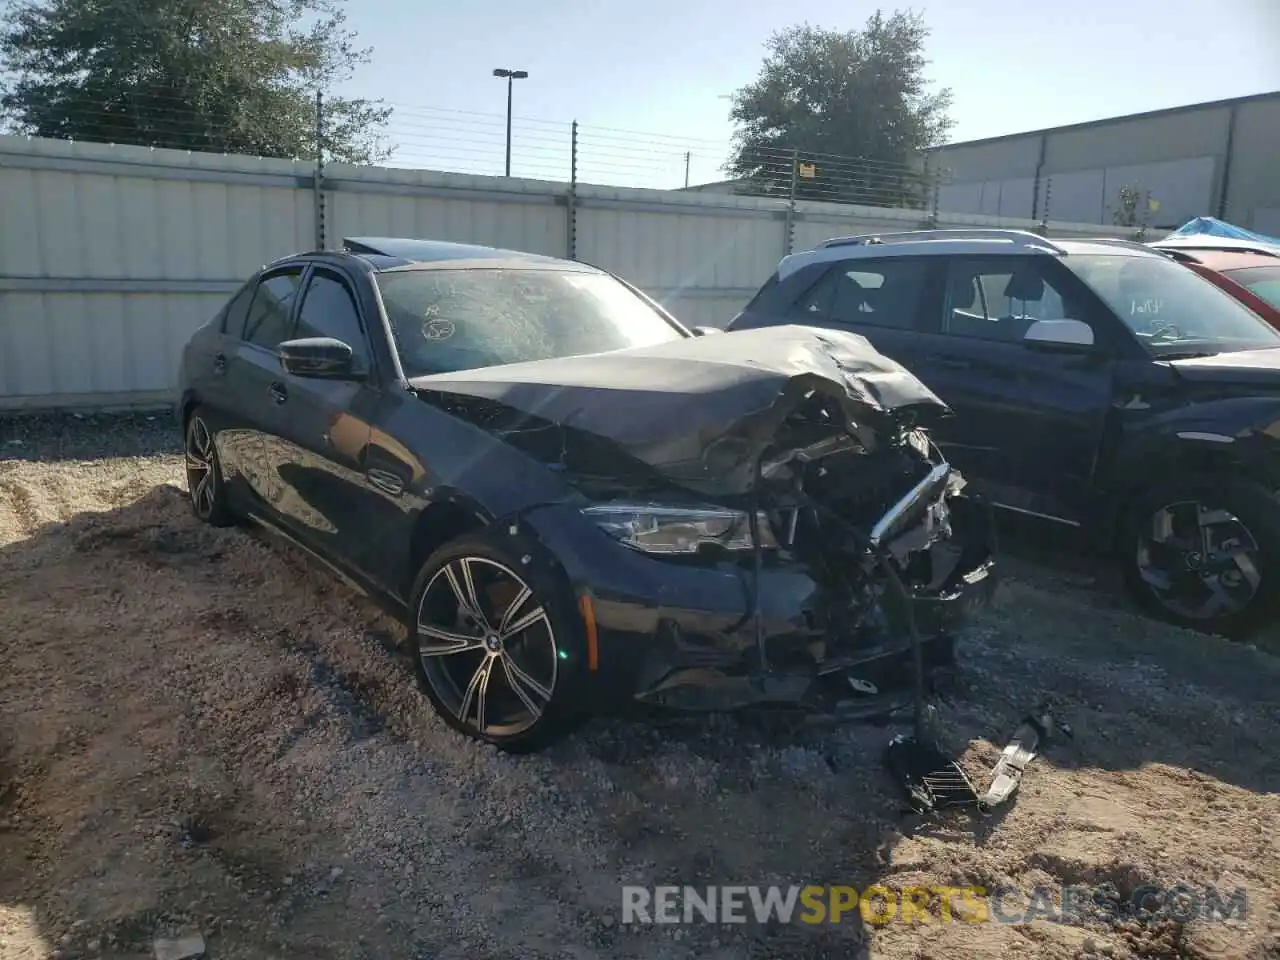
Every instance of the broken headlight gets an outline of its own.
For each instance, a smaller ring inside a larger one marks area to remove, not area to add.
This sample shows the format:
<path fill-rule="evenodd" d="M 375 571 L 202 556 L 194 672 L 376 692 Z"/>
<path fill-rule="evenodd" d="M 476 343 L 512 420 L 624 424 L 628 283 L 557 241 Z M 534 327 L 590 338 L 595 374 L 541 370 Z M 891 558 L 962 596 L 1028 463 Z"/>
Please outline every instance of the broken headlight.
<path fill-rule="evenodd" d="M 733 551 L 750 551 L 754 547 L 748 515 L 744 512 L 715 507 L 686 506 L 613 502 L 585 507 L 582 512 L 599 525 L 602 530 L 629 547 L 646 553 L 661 554 L 695 554 L 705 545 Z M 760 512 L 758 527 L 762 550 L 778 547 L 766 514 Z"/>

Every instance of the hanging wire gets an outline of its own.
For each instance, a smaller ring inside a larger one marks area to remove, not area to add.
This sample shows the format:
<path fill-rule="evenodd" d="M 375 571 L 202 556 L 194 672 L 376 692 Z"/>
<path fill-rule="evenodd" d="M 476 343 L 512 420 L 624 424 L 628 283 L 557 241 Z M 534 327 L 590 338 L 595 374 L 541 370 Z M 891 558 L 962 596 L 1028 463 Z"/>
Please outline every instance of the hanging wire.
<path fill-rule="evenodd" d="M 706 192 L 789 199 L 794 185 L 796 200 L 925 209 L 942 181 L 919 165 L 779 146 L 744 149 L 727 140 L 578 123 L 575 151 L 572 121 L 512 116 L 512 176 L 563 183 Z M 44 136 L 211 152 L 310 159 L 315 155 L 314 103 L 280 98 L 277 110 L 264 120 L 260 109 L 217 103 L 206 109 L 177 95 L 147 93 L 98 107 L 72 106 L 40 119 L 35 131 Z M 381 166 L 495 176 L 505 173 L 506 115 L 391 101 L 377 105 L 390 110 L 385 124 L 363 134 L 371 161 Z M 324 124 L 336 146 L 345 118 L 335 111 Z M 325 110 L 340 111 L 342 103 L 326 100 Z"/>

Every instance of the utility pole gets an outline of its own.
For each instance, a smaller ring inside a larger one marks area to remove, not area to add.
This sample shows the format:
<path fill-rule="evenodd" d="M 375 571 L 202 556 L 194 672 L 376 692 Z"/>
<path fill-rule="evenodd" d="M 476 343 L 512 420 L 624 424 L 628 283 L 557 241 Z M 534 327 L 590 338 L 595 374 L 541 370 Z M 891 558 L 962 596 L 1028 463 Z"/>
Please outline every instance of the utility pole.
<path fill-rule="evenodd" d="M 685 167 L 684 186 L 687 190 L 689 186 L 691 151 L 686 151 L 685 156 Z"/>
<path fill-rule="evenodd" d="M 508 79 L 506 122 L 506 145 L 505 176 L 509 178 L 511 174 L 512 121 L 513 83 L 515 79 L 525 79 L 529 75 L 527 71 L 501 68 L 493 69 L 493 77 Z"/>

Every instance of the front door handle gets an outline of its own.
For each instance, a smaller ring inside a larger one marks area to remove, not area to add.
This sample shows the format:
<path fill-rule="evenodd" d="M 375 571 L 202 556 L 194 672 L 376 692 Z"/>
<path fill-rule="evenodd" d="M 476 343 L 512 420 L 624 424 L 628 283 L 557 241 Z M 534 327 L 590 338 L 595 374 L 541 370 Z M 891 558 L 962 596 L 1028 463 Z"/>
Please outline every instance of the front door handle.
<path fill-rule="evenodd" d="M 972 365 L 970 361 L 961 359 L 949 358 L 939 358 L 937 361 L 938 365 L 946 368 L 953 369 L 964 370 L 971 369 Z"/>
<path fill-rule="evenodd" d="M 213 370 L 216 375 L 220 375 L 225 373 L 227 366 L 227 360 L 225 354 L 219 352 L 214 355 L 213 360 Z"/>
<path fill-rule="evenodd" d="M 269 387 L 270 394 L 277 404 L 282 404 L 287 401 L 288 395 L 286 387 L 282 383 L 274 382 Z"/>

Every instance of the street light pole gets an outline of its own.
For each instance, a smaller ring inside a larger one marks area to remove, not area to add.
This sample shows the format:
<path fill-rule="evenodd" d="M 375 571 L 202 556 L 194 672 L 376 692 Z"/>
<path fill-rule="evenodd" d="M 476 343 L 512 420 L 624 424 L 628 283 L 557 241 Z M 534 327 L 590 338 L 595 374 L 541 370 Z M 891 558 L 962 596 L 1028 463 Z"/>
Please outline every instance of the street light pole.
<path fill-rule="evenodd" d="M 506 123 L 506 143 L 505 176 L 509 178 L 511 174 L 512 121 L 513 83 L 515 79 L 523 79 L 529 76 L 528 71 L 498 68 L 493 70 L 493 77 L 504 78 L 508 81 Z"/>

